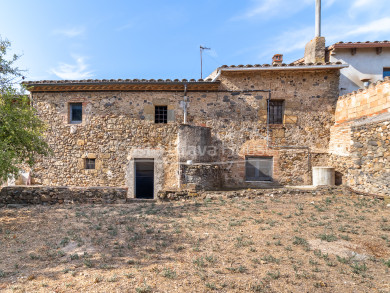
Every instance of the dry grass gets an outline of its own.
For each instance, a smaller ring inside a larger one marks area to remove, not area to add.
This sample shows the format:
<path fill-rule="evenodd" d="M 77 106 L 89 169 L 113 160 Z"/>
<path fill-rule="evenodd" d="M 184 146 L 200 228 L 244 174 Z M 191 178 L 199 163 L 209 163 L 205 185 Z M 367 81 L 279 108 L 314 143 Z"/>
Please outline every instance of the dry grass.
<path fill-rule="evenodd" d="M 4 292 L 204 292 L 208 291 L 235 292 L 390 292 L 390 210 L 383 201 L 368 198 L 348 197 L 338 194 L 327 194 L 320 196 L 309 195 L 276 197 L 260 196 L 252 199 L 242 198 L 189 201 L 170 203 L 135 203 L 124 205 L 94 206 L 89 205 L 37 206 L 25 208 L 0 210 L 0 289 Z"/>

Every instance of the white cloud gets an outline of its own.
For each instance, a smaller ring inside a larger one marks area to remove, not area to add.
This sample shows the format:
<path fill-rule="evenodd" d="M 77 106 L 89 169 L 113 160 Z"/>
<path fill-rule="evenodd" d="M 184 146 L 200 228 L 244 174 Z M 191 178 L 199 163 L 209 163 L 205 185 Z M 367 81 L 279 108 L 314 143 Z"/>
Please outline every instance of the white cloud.
<path fill-rule="evenodd" d="M 267 18 L 267 19 L 276 15 L 280 16 L 287 17 L 298 12 L 308 6 L 313 4 L 313 0 L 302 0 L 298 1 L 284 0 L 252 0 L 254 3 L 254 5 L 244 13 L 232 18 L 232 20 L 245 20 L 257 18 Z M 327 0 L 332 1 L 334 0 Z"/>
<path fill-rule="evenodd" d="M 389 13 L 389 1 L 387 0 L 374 0 L 376 1 L 368 0 L 355 0 L 354 2 L 353 0 L 348 11 L 348 15 L 352 18 L 363 17 L 366 19 L 373 17 L 380 17 L 385 15 Z"/>
<path fill-rule="evenodd" d="M 64 36 L 70 38 L 72 38 L 83 35 L 85 32 L 85 27 L 71 27 L 73 28 L 61 29 L 57 29 L 53 31 L 53 34 L 56 35 Z"/>
<path fill-rule="evenodd" d="M 352 29 L 345 34 L 347 35 L 356 35 L 373 34 L 378 35 L 376 34 L 386 33 L 390 33 L 390 17 L 387 17 L 380 19 L 361 25 L 357 26 L 353 26 L 356 28 Z"/>
<path fill-rule="evenodd" d="M 93 76 L 93 72 L 88 70 L 89 64 L 88 66 L 85 62 L 85 57 L 78 56 L 72 55 L 72 58 L 75 60 L 76 64 L 59 63 L 58 67 L 50 70 L 51 73 L 56 75 L 57 76 L 62 79 L 74 80 L 81 79 L 87 79 L 92 77 Z"/>

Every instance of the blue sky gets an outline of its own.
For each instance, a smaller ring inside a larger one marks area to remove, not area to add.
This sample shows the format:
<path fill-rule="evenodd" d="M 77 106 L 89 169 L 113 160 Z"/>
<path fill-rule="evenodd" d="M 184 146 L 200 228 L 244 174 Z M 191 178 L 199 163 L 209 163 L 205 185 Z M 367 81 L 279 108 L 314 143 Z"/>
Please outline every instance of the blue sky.
<path fill-rule="evenodd" d="M 314 0 L 198 0 L 194 1 L 165 0 L 121 1 L 81 0 L 75 1 L 11 0 L 1 2 L 0 35 L 12 41 L 12 52 L 23 54 L 18 66 L 28 69 L 27 80 L 58 79 L 164 78 L 200 78 L 199 44 L 213 49 L 204 53 L 204 76 L 208 75 L 216 68 L 224 64 L 258 64 L 271 63 L 272 56 L 276 53 L 284 54 L 284 62 L 289 63 L 303 56 L 304 46 L 314 35 Z M 327 45 L 340 41 L 363 41 L 390 40 L 390 6 L 387 0 L 322 0 L 322 35 L 326 37 Z"/>

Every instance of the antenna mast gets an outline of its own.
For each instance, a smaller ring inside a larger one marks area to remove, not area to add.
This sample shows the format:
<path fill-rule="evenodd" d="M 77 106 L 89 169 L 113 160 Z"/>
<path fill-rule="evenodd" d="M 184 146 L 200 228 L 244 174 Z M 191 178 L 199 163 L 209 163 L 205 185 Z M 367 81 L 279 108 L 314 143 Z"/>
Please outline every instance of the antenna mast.
<path fill-rule="evenodd" d="M 202 58 L 203 50 L 209 50 L 212 48 L 208 48 L 206 47 L 200 46 L 200 55 L 201 71 L 201 79 L 203 79 L 203 71 L 202 73 L 203 69 L 203 65 L 202 62 L 203 64 Z"/>

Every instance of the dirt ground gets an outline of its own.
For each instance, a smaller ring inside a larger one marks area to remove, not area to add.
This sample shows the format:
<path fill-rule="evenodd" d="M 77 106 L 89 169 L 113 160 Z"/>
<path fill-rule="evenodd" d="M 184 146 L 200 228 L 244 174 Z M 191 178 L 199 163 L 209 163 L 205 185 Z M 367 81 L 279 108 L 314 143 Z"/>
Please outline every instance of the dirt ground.
<path fill-rule="evenodd" d="M 321 195 L 262 195 L 251 198 L 229 198 L 223 197 L 163 203 L 134 203 L 115 205 L 73 205 L 33 206 L 18 208 L 0 208 L 0 291 L 5 292 L 242 292 L 390 292 L 390 208 L 385 201 L 366 197 L 353 197 L 329 192 Z"/>

